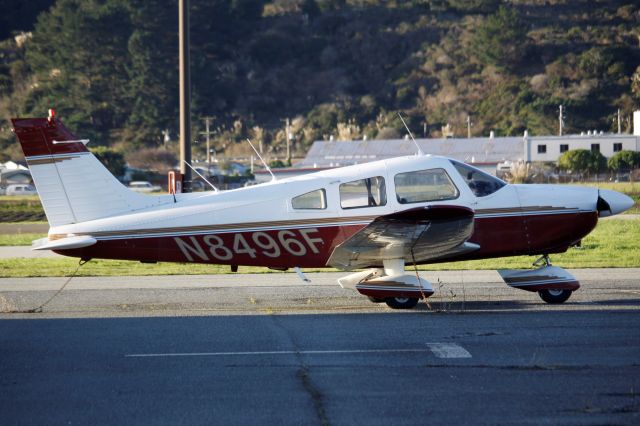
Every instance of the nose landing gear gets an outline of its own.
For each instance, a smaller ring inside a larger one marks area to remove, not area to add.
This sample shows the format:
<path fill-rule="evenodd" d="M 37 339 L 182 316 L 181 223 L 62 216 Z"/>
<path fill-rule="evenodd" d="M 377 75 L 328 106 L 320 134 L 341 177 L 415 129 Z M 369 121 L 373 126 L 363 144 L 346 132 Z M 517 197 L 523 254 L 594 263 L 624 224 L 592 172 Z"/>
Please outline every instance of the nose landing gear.
<path fill-rule="evenodd" d="M 541 299 L 547 303 L 552 304 L 560 304 L 564 302 L 569 299 L 573 292 L 572 290 L 562 289 L 546 289 L 542 290 L 538 290 L 538 294 Z"/>
<path fill-rule="evenodd" d="M 539 267 L 537 269 L 529 270 L 500 270 L 498 271 L 502 278 L 509 286 L 532 292 L 537 292 L 541 299 L 547 303 L 554 304 L 559 304 L 568 300 L 572 293 L 580 287 L 579 282 L 567 271 L 561 268 L 552 265 L 548 255 L 544 254 L 532 264 Z"/>

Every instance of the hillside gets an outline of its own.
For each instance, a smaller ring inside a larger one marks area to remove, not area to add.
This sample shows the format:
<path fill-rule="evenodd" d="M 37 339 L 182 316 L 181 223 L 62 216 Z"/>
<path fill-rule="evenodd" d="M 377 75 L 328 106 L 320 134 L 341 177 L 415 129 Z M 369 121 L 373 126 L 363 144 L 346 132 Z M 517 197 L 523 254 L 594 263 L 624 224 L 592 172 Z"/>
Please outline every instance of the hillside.
<path fill-rule="evenodd" d="M 344 139 L 400 137 L 404 133 L 396 111 L 404 112 L 416 134 L 436 137 L 448 122 L 456 135 L 465 135 L 467 115 L 471 117 L 473 135 L 519 135 L 526 129 L 533 135 L 557 133 L 558 104 L 566 107 L 565 131 L 616 130 L 615 114 L 619 108 L 623 115 L 623 131 L 631 130 L 630 113 L 640 105 L 640 5 L 633 1 L 547 0 L 470 0 L 279 0 L 267 2 L 255 0 L 191 0 L 192 84 L 194 136 L 203 131 L 205 115 L 213 117 L 215 151 L 233 154 L 246 136 L 263 145 L 269 153 L 283 155 L 285 119 L 290 118 L 295 148 L 302 149 L 314 140 L 332 137 Z M 58 0 L 23 29 L 33 30 L 30 36 L 10 37 L 0 43 L 0 159 L 21 157 L 7 119 L 16 115 L 42 115 L 52 106 L 71 128 L 97 145 L 109 145 L 130 153 L 144 147 L 147 153 L 163 146 L 163 130 L 169 130 L 168 150 L 174 149 L 178 125 L 177 2 L 157 0 Z M 2 15 L 13 14 L 12 1 L 3 1 Z M 197 144 L 196 155 L 202 157 L 203 144 Z M 11 28 L 15 36 L 22 28 Z"/>

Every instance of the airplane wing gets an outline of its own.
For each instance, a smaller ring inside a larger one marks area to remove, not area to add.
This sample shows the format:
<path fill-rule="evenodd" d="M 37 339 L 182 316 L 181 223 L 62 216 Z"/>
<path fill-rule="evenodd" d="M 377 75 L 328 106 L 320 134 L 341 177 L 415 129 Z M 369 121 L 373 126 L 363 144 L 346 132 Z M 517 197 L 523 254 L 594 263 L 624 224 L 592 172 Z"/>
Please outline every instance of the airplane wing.
<path fill-rule="evenodd" d="M 383 266 L 383 260 L 403 258 L 407 264 L 426 262 L 479 249 L 479 245 L 467 242 L 473 233 L 474 211 L 468 208 L 459 206 L 442 206 L 438 205 L 411 209 L 379 217 L 335 248 L 328 262 L 329 266 L 345 270 Z"/>

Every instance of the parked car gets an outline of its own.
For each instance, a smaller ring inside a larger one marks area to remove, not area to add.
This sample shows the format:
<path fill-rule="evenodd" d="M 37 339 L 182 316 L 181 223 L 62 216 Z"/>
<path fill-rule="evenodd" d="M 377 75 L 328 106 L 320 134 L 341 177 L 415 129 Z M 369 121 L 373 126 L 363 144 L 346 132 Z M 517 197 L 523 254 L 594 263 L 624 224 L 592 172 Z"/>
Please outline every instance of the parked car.
<path fill-rule="evenodd" d="M 37 195 L 37 192 L 34 186 L 27 184 L 12 184 L 7 187 L 6 191 L 6 195 L 10 196 L 17 195 Z"/>
<path fill-rule="evenodd" d="M 147 181 L 133 181 L 129 183 L 129 188 L 134 191 L 143 193 L 147 193 L 152 192 L 161 191 L 162 188 L 160 186 L 154 185 Z"/>

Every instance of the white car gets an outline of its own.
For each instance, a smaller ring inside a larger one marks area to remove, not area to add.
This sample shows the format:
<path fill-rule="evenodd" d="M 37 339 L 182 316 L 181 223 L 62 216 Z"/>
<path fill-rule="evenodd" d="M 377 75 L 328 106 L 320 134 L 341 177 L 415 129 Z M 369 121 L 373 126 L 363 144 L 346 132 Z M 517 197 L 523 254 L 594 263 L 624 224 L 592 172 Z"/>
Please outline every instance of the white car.
<path fill-rule="evenodd" d="M 160 186 L 154 185 L 147 181 L 132 181 L 129 185 L 129 189 L 130 189 L 137 192 L 147 193 L 152 192 L 161 191 L 162 188 Z"/>
<path fill-rule="evenodd" d="M 34 186 L 27 184 L 12 184 L 7 187 L 6 191 L 6 195 L 10 196 L 17 195 L 37 195 L 37 192 Z"/>

